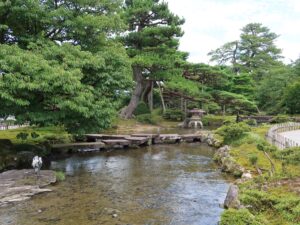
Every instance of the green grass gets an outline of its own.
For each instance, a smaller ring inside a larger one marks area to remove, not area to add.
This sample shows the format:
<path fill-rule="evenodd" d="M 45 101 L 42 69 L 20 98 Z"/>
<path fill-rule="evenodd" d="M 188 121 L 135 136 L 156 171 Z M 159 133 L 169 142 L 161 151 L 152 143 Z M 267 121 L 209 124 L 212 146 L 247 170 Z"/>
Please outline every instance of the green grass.
<path fill-rule="evenodd" d="M 61 142 L 63 143 L 70 142 L 71 140 L 71 136 L 61 127 L 37 127 L 31 126 L 33 127 L 27 127 L 9 130 L 0 131 L 0 139 L 7 139 L 11 140 L 12 143 L 17 144 L 25 143 L 28 144 L 36 144 L 41 143 L 47 140 L 56 139 Z M 22 132 L 27 133 L 29 133 L 28 138 L 24 141 L 20 140 L 22 139 L 17 139 L 17 135 Z M 40 136 L 36 138 L 32 138 L 30 134 L 34 132 L 36 133 Z"/>

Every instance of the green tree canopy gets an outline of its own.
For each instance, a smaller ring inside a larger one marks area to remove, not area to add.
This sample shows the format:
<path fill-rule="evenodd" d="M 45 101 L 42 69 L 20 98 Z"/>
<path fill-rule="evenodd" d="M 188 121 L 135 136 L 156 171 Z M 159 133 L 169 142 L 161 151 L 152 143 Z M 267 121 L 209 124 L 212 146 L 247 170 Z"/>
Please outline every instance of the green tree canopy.
<path fill-rule="evenodd" d="M 5 1 L 0 4 L 0 16 L 1 20 L 0 35 L 0 103 L 0 115 L 9 114 L 15 115 L 19 121 L 27 121 L 33 124 L 44 125 L 52 124 L 65 126 L 71 132 L 97 131 L 108 127 L 112 118 L 115 114 L 118 95 L 131 84 L 130 79 L 131 68 L 125 49 L 116 39 L 117 35 L 124 26 L 120 16 L 121 8 L 121 1 L 91 0 L 68 1 L 58 0 L 48 0 L 44 1 L 32 0 L 18 0 L 14 1 Z"/>
<path fill-rule="evenodd" d="M 270 29 L 266 27 L 259 23 L 251 23 L 243 27 L 241 31 L 240 40 L 232 42 L 227 43 L 215 50 L 211 51 L 208 55 L 210 55 L 212 61 L 215 61 L 222 65 L 229 63 L 233 68 L 233 72 L 246 72 L 251 74 L 256 80 L 260 80 L 263 76 L 267 74 L 272 66 L 280 64 L 279 60 L 281 57 L 281 51 L 277 46 L 276 48 L 275 42 L 278 37 L 278 35 L 270 31 Z"/>
<path fill-rule="evenodd" d="M 187 55 L 178 51 L 179 39 L 183 34 L 180 27 L 184 22 L 184 20 L 175 15 L 170 11 L 166 2 L 157 0 L 125 0 L 125 12 L 124 17 L 129 26 L 128 32 L 124 37 L 124 42 L 129 56 L 132 62 L 133 77 L 136 84 L 129 105 L 122 110 L 121 116 L 125 118 L 130 118 L 138 103 L 147 85 L 146 78 L 150 79 L 161 80 L 170 79 L 171 76 L 181 75 L 182 71 L 180 65 Z"/>

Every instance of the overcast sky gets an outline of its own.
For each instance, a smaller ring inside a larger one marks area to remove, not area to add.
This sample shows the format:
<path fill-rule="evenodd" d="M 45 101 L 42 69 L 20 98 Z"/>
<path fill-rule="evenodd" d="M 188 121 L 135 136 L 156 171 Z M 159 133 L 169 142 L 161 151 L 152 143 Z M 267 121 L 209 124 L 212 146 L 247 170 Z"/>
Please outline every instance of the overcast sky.
<path fill-rule="evenodd" d="M 241 32 L 240 29 L 249 23 L 258 22 L 269 28 L 273 32 L 280 35 L 276 43 L 278 47 L 282 49 L 285 62 L 289 62 L 296 59 L 300 56 L 300 0 L 166 0 L 169 4 L 171 11 L 180 16 L 185 18 L 186 21 L 183 27 L 185 34 L 181 40 L 180 49 L 190 53 L 189 61 L 194 62 L 200 62 L 209 63 L 208 52 L 219 47 L 225 43 L 231 41 L 238 40 Z"/>

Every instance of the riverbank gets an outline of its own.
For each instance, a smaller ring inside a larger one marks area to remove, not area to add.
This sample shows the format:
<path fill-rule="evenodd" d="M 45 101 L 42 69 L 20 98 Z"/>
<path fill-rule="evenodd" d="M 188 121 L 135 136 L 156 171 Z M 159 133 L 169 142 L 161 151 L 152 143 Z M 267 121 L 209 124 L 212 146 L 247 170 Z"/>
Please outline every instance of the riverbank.
<path fill-rule="evenodd" d="M 245 225 L 294 225 L 300 223 L 300 186 L 299 182 L 300 172 L 300 161 L 297 161 L 296 155 L 293 156 L 294 161 L 285 160 L 283 153 L 288 155 L 290 151 L 296 150 L 286 150 L 283 152 L 268 144 L 265 138 L 265 134 L 270 127 L 269 125 L 263 125 L 258 127 L 253 127 L 246 131 L 239 130 L 241 135 L 236 134 L 229 139 L 227 134 L 222 136 L 221 128 L 215 132 L 217 137 L 223 142 L 230 145 L 230 149 L 228 152 L 233 161 L 246 171 L 248 175 L 248 179 L 237 180 L 236 183 L 239 188 L 239 200 L 242 207 L 226 210 L 222 216 L 221 225 L 230 225 L 234 224 Z M 234 130 L 226 129 L 227 132 L 236 132 Z M 241 123 L 238 127 L 242 127 Z"/>

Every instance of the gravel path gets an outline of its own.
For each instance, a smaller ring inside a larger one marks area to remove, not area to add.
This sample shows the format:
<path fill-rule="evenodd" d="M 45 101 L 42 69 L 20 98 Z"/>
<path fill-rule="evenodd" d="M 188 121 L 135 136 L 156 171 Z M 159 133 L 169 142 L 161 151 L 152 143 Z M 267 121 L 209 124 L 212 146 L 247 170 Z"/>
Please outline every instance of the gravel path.
<path fill-rule="evenodd" d="M 280 133 L 283 137 L 284 137 L 294 141 L 299 144 L 300 147 L 300 130 L 295 130 L 293 131 L 284 132 Z"/>

